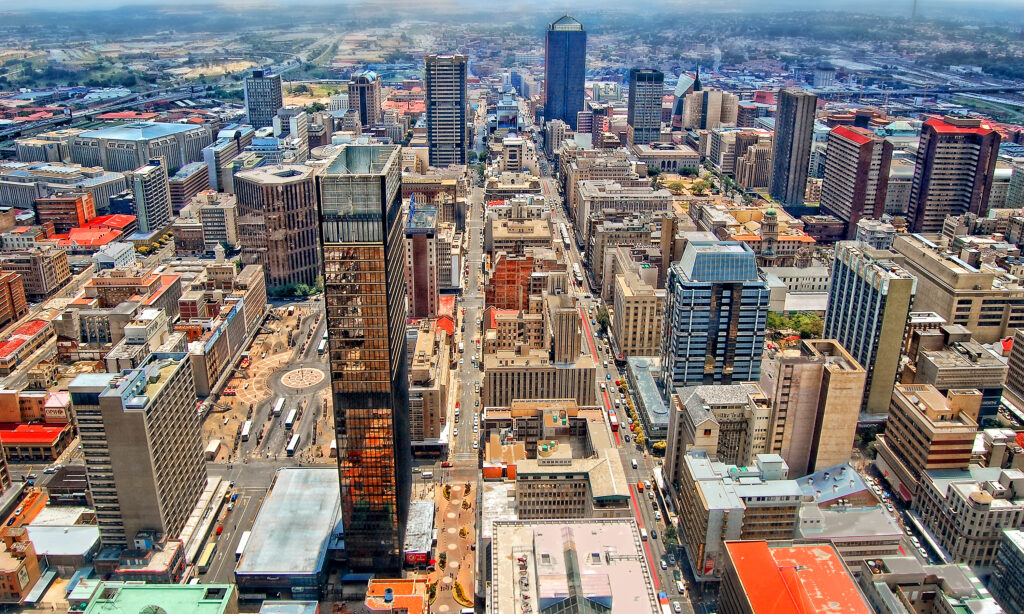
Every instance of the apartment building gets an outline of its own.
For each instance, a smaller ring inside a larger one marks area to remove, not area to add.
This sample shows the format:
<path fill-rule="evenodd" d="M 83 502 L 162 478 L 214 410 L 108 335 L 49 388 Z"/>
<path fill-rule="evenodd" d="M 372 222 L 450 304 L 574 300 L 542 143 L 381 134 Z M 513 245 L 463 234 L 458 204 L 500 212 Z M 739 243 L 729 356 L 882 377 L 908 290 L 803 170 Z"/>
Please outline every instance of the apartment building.
<path fill-rule="evenodd" d="M 41 301 L 53 296 L 71 280 L 71 274 L 67 251 L 49 246 L 44 246 L 0 254 L 0 266 L 3 270 L 19 274 L 22 278 L 26 298 L 31 301 Z"/>
<path fill-rule="evenodd" d="M 613 307 L 612 331 L 619 353 L 624 356 L 656 356 L 661 350 L 661 340 L 664 330 L 666 291 L 655 287 L 631 270 L 627 270 L 615 276 L 615 285 Z"/>

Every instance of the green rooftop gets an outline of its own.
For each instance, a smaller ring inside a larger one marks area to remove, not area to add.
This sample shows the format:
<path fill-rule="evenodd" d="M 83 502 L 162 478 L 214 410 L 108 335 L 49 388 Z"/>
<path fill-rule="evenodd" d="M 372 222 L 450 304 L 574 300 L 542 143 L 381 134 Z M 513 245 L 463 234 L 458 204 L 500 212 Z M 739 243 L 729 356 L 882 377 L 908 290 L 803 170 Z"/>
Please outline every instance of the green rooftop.
<path fill-rule="evenodd" d="M 238 611 L 236 594 L 234 586 L 229 584 L 191 585 L 168 585 L 120 583 L 104 584 L 97 589 L 96 595 L 89 603 L 84 612 L 88 614 L 138 614 L 142 612 L 156 612 L 170 614 L 232 614 Z"/>

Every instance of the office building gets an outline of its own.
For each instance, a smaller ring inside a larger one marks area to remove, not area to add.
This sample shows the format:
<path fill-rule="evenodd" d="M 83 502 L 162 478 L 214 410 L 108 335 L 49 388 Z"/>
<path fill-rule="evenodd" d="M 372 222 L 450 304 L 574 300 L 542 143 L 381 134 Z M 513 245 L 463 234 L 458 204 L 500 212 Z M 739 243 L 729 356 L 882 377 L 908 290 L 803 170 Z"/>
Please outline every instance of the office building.
<path fill-rule="evenodd" d="M 467 81 L 468 59 L 462 55 L 430 55 L 425 58 L 425 72 L 427 139 L 429 154 L 429 162 L 430 166 L 443 167 L 453 165 L 463 165 L 467 163 Z"/>
<path fill-rule="evenodd" d="M 12 252 L 0 253 L 0 269 L 19 274 L 22 278 L 26 298 L 31 301 L 40 301 L 52 297 L 70 281 L 71 275 L 67 251 L 50 246 L 41 246 Z"/>
<path fill-rule="evenodd" d="M 581 23 L 566 14 L 548 26 L 545 42 L 545 75 L 543 91 L 545 121 L 560 120 L 567 124 L 572 131 L 577 130 L 577 113 L 584 110 L 587 35 Z"/>
<path fill-rule="evenodd" d="M 574 362 L 563 365 L 553 364 L 549 349 L 532 349 L 523 351 L 503 350 L 483 355 L 484 379 L 481 403 L 486 406 L 506 406 L 516 399 L 570 398 L 582 405 L 591 405 L 595 403 L 596 372 L 594 360 L 588 355 L 581 355 Z"/>
<path fill-rule="evenodd" d="M 682 129 L 706 129 L 710 130 L 726 126 L 737 126 L 738 99 L 737 95 L 714 88 L 704 89 L 698 89 L 685 95 L 683 104 Z"/>
<path fill-rule="evenodd" d="M 915 233 L 939 233 L 947 217 L 962 215 L 969 212 L 983 217 L 987 212 L 999 150 L 1000 134 L 977 118 L 946 116 L 927 120 L 922 127 L 911 191 L 908 216 L 909 230 Z"/>
<path fill-rule="evenodd" d="M 116 374 L 85 374 L 77 376 L 69 386 L 102 542 L 104 547 L 132 548 L 137 534 L 144 531 L 160 533 L 170 539 L 176 538 L 184 527 L 206 485 L 206 467 L 203 453 L 199 417 L 195 410 L 196 394 L 191 368 L 185 354 L 166 354 L 154 353 L 141 367 Z"/>
<path fill-rule="evenodd" d="M 410 318 L 428 318 L 437 316 L 440 297 L 439 292 L 439 269 L 437 208 L 427 206 L 416 206 L 414 198 L 410 203 L 410 207 L 405 226 L 405 282 Z"/>
<path fill-rule="evenodd" d="M 402 217 L 400 146 L 345 145 L 328 161 L 318 183 L 328 337 L 346 549 L 352 569 L 399 571 L 411 482 L 408 413 L 408 377 L 405 356 L 406 330 L 406 294 L 404 284 L 404 233 Z"/>
<path fill-rule="evenodd" d="M 959 252 L 947 250 L 917 234 L 899 234 L 893 244 L 893 250 L 903 256 L 903 265 L 908 272 L 917 278 L 917 296 L 915 300 L 915 310 L 933 312 L 950 323 L 964 325 L 979 343 L 993 343 L 1012 334 L 1017 329 L 1024 327 L 1024 287 L 1019 278 L 993 263 L 975 260 L 973 264 L 961 258 Z"/>
<path fill-rule="evenodd" d="M 203 161 L 202 150 L 212 142 L 207 127 L 188 124 L 137 122 L 128 124 L 84 132 L 72 137 L 69 145 L 71 162 L 91 167 L 100 166 L 106 170 L 116 172 L 128 172 L 145 165 L 151 160 L 163 158 L 170 174 L 191 162 Z"/>
<path fill-rule="evenodd" d="M 44 198 L 37 199 L 34 203 L 36 223 L 41 225 L 49 223 L 53 224 L 55 234 L 67 234 L 71 229 L 83 227 L 96 216 L 95 204 L 91 194 L 76 192 L 57 193 Z"/>
<path fill-rule="evenodd" d="M 771 413 L 766 451 L 780 454 L 795 475 L 802 475 L 846 462 L 851 455 L 866 379 L 866 372 L 848 352 L 834 340 L 803 340 L 797 349 L 784 348 L 771 359 L 766 359 L 761 378 L 761 387 L 771 400 Z"/>
<path fill-rule="evenodd" d="M 907 502 L 916 496 L 920 481 L 925 471 L 962 469 L 967 467 L 971 460 L 981 404 L 981 393 L 973 389 L 950 390 L 945 396 L 932 386 L 924 384 L 898 384 L 893 391 L 886 430 L 876 438 L 877 457 L 875 463 L 895 492 Z"/>
<path fill-rule="evenodd" d="M 237 199 L 235 195 L 219 193 L 212 190 L 205 190 L 194 197 L 183 213 L 183 217 L 191 217 L 199 220 L 202 226 L 204 245 L 204 252 L 214 252 L 217 245 L 227 246 L 228 249 L 233 248 L 239 244 L 238 225 Z"/>
<path fill-rule="evenodd" d="M 1007 361 L 1008 369 L 1005 387 L 1006 392 L 1018 402 L 1024 403 L 1024 328 L 1020 328 L 1014 333 L 1012 347 Z"/>
<path fill-rule="evenodd" d="M 612 332 L 620 354 L 624 356 L 657 356 L 661 349 L 661 339 L 664 329 L 666 291 L 656 287 L 644 280 L 634 270 L 629 270 L 615 276 L 614 288 Z"/>
<path fill-rule="evenodd" d="M 358 114 L 361 126 L 371 128 L 379 124 L 382 119 L 381 102 L 382 104 L 381 82 L 380 78 L 374 71 L 364 70 L 354 74 L 347 84 L 349 109 L 353 110 Z"/>
<path fill-rule="evenodd" d="M 30 208 L 36 199 L 61 192 L 78 192 L 92 195 L 95 207 L 99 212 L 108 208 L 110 197 L 125 190 L 127 186 L 124 175 L 116 172 L 109 172 L 99 167 L 82 167 L 78 165 L 53 163 L 30 163 L 7 161 L 0 163 L 0 203 L 26 209 Z"/>
<path fill-rule="evenodd" d="M 686 246 L 681 259 L 670 266 L 667 282 L 666 326 L 663 341 L 662 357 L 666 389 L 692 385 L 757 381 L 759 377 L 768 307 L 769 285 L 759 276 L 754 253 L 746 244 L 732 241 L 690 241 Z"/>
<path fill-rule="evenodd" d="M 874 414 L 886 414 L 898 370 L 904 335 L 918 280 L 902 266 L 903 259 L 893 252 L 886 250 L 875 250 L 857 242 L 840 242 L 836 246 L 824 326 L 824 338 L 836 340 L 867 372 L 863 411 Z"/>
<path fill-rule="evenodd" d="M 956 562 L 966 564 L 983 572 L 994 565 L 1003 530 L 1020 528 L 1024 512 L 1024 472 L 1018 469 L 1007 469 L 969 465 L 965 471 L 928 471 L 924 473 L 914 505 L 922 522 L 941 548 Z"/>
<path fill-rule="evenodd" d="M 152 234 L 162 232 L 170 225 L 173 214 L 171 202 L 168 172 L 166 167 L 160 159 L 152 159 L 149 163 L 134 170 L 129 177 L 134 193 L 139 232 L 143 234 Z"/>
<path fill-rule="evenodd" d="M 778 96 L 778 106 L 773 141 L 772 160 L 773 166 L 770 190 L 771 197 L 782 204 L 797 205 L 803 204 L 810 159 L 810 152 L 816 114 L 817 96 L 807 91 L 795 89 L 782 89 Z"/>
<path fill-rule="evenodd" d="M 725 570 L 718 599 L 718 611 L 724 614 L 774 614 L 785 612 L 792 614 L 817 614 L 831 610 L 848 614 L 872 614 L 873 610 L 865 600 L 852 575 L 833 546 L 826 544 L 800 545 L 788 543 L 770 544 L 765 541 L 732 541 L 725 544 L 722 564 Z"/>
<path fill-rule="evenodd" d="M 672 212 L 672 193 L 665 188 L 657 189 L 648 185 L 634 185 L 607 180 L 584 180 L 578 182 L 576 186 L 577 205 L 576 216 L 576 231 L 584 244 L 589 244 L 591 221 L 597 216 L 611 213 L 618 214 L 650 214 L 655 216 Z"/>
<path fill-rule="evenodd" d="M 446 444 L 440 438 L 447 414 L 449 393 L 452 340 L 445 330 L 434 321 L 425 319 L 420 322 L 418 328 L 409 330 L 412 335 L 409 340 L 407 349 L 413 353 L 409 370 L 409 419 L 411 443 L 415 454 L 441 454 Z"/>
<path fill-rule="evenodd" d="M 792 540 L 799 524 L 799 513 L 804 496 L 796 480 L 788 479 L 788 468 L 777 454 L 759 454 L 751 466 L 739 466 L 720 462 L 702 451 L 691 451 L 684 455 L 678 491 L 678 506 L 680 522 L 680 543 L 684 547 L 697 583 L 715 582 L 723 579 L 725 547 L 729 540 Z"/>
<path fill-rule="evenodd" d="M 995 563 L 989 581 L 988 587 L 992 595 L 1003 608 L 1005 612 L 1024 612 L 1024 531 L 1014 528 L 1003 530 L 997 550 Z"/>
<path fill-rule="evenodd" d="M 195 584 L 181 585 L 151 584 L 144 582 L 116 582 L 99 581 L 84 607 L 75 610 L 90 614 L 136 614 L 140 612 L 189 612 L 193 614 L 238 614 L 238 594 L 235 586 L 228 584 Z"/>
<path fill-rule="evenodd" d="M 827 152 L 820 204 L 822 212 L 835 216 L 846 224 L 846 239 L 856 239 L 858 225 L 861 220 L 869 218 L 878 219 L 885 213 L 885 200 L 888 188 L 888 179 L 893 147 L 889 141 L 864 128 L 838 126 L 830 131 L 827 138 Z"/>
<path fill-rule="evenodd" d="M 629 94 L 627 112 L 627 122 L 630 145 L 642 145 L 660 141 L 662 99 L 664 95 L 664 75 L 660 70 L 634 68 L 629 71 Z"/>
<path fill-rule="evenodd" d="M 245 264 L 262 264 L 268 288 L 278 288 L 300 284 L 312 287 L 322 272 L 318 239 L 316 200 L 315 169 L 301 165 L 280 165 L 257 168 L 236 173 L 234 181 L 237 200 L 237 219 L 239 240 L 242 245 L 242 259 Z"/>
<path fill-rule="evenodd" d="M 892 249 L 896 235 L 896 229 L 891 223 L 883 222 L 876 219 L 864 218 L 857 222 L 855 229 L 855 239 L 856 241 L 865 243 L 875 249 L 884 249 L 888 250 Z"/>
<path fill-rule="evenodd" d="M 964 612 L 996 614 L 1023 611 L 1020 607 L 1003 609 L 994 597 L 995 591 L 990 583 L 991 594 L 971 568 L 961 563 L 933 564 L 921 561 L 917 556 L 900 554 L 880 556 L 860 562 L 855 569 L 860 578 L 860 587 L 875 611 L 881 614 L 913 614 L 925 611 L 934 612 Z"/>
<path fill-rule="evenodd" d="M 282 81 L 280 75 L 271 75 L 263 70 L 254 70 L 251 75 L 245 78 L 244 87 L 244 98 L 247 116 L 247 123 L 255 129 L 272 126 L 274 117 L 283 105 L 283 98 Z"/>
<path fill-rule="evenodd" d="M 14 272 L 0 270 L 0 328 L 17 321 L 28 314 L 28 305 L 22 276 Z"/>
<path fill-rule="evenodd" d="M 180 168 L 174 175 L 169 177 L 168 181 L 170 192 L 170 200 L 173 214 L 178 215 L 183 207 L 197 194 L 201 191 L 210 188 L 208 166 L 203 162 L 192 162 Z"/>

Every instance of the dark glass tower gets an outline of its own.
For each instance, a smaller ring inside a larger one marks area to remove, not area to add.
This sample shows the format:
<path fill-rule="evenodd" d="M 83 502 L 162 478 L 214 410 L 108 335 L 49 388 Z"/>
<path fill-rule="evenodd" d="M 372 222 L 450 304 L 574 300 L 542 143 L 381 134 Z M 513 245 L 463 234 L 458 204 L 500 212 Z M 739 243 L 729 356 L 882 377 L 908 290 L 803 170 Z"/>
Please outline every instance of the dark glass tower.
<path fill-rule="evenodd" d="M 816 111 L 817 96 L 807 91 L 796 89 L 784 89 L 779 92 L 773 143 L 773 169 L 770 192 L 773 199 L 783 204 L 800 205 L 804 202 Z"/>
<path fill-rule="evenodd" d="M 411 483 L 407 368 L 405 359 L 406 295 L 404 276 L 405 245 L 402 220 L 400 147 L 395 145 L 346 145 L 327 164 L 318 181 L 318 186 L 330 363 L 341 492 L 342 517 L 350 565 L 354 570 L 399 572 L 401 567 L 401 554 Z"/>
<path fill-rule="evenodd" d="M 574 132 L 577 127 L 577 113 L 583 110 L 586 63 L 586 34 L 581 23 L 566 15 L 549 25 L 546 38 L 544 97 L 545 105 L 545 121 L 558 119 L 568 124 Z"/>

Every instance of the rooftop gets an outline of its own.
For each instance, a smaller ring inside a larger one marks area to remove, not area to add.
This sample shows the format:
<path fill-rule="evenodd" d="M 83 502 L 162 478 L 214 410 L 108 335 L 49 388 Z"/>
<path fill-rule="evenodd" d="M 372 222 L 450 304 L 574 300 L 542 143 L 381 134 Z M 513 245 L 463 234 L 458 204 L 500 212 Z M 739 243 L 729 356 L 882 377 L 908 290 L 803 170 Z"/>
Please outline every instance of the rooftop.
<path fill-rule="evenodd" d="M 395 145 L 365 145 L 347 144 L 339 148 L 332 159 L 327 163 L 326 174 L 331 175 L 354 175 L 379 174 L 384 170 L 392 156 L 401 148 Z"/>
<path fill-rule="evenodd" d="M 745 243 L 738 241 L 716 241 L 712 242 L 690 241 L 685 248 L 681 259 L 671 266 L 687 281 L 713 282 L 757 281 L 759 277 L 754 253 Z"/>
<path fill-rule="evenodd" d="M 135 141 L 149 140 L 205 128 L 192 125 L 150 122 L 136 122 L 82 133 L 80 137 Z"/>
<path fill-rule="evenodd" d="M 183 585 L 169 585 L 134 583 L 115 583 L 101 586 L 85 610 L 85 614 L 138 614 L 142 612 L 164 612 L 169 613 L 188 612 L 192 614 L 221 614 L 229 610 L 229 606 L 234 600 L 234 586 L 229 584 Z"/>
<path fill-rule="evenodd" d="M 866 490 L 867 486 L 861 477 L 853 467 L 848 464 L 844 464 L 823 469 L 797 479 L 798 484 L 805 495 L 813 497 L 818 505 L 837 499 L 848 497 Z"/>

